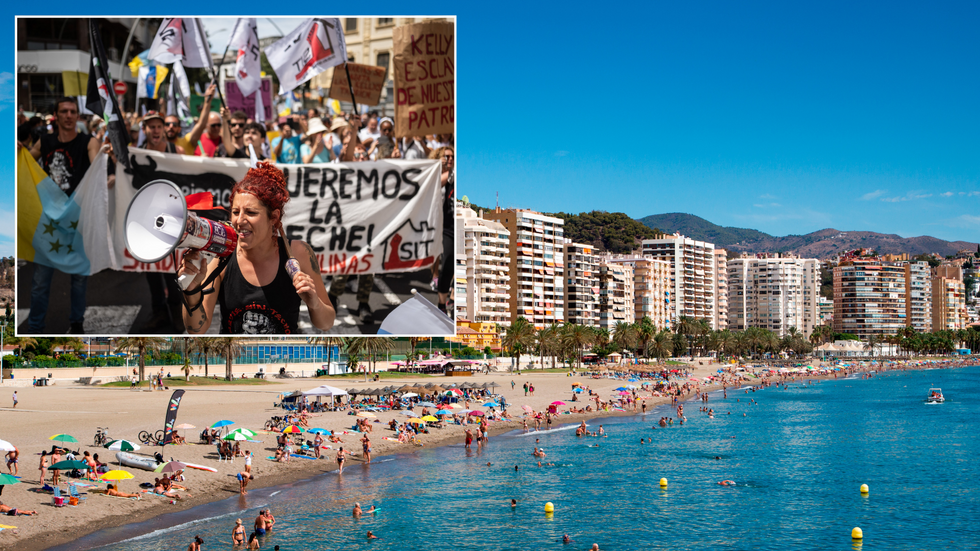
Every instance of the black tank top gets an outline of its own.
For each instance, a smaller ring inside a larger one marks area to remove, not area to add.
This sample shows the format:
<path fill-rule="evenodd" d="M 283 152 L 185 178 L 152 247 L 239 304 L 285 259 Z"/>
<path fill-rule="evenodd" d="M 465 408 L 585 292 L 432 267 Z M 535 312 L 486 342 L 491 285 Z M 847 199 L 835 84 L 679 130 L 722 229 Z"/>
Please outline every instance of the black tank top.
<path fill-rule="evenodd" d="M 59 142 L 57 133 L 41 135 L 41 157 L 43 169 L 64 192 L 70 196 L 78 185 L 90 165 L 88 153 L 88 145 L 91 139 L 90 135 L 83 133 L 78 133 L 74 139 L 68 142 Z"/>
<path fill-rule="evenodd" d="M 296 292 L 291 279 L 285 269 L 285 263 L 288 258 L 284 249 L 280 245 L 279 262 L 279 269 L 273 282 L 265 287 L 252 286 L 242 275 L 237 259 L 237 254 L 233 253 L 220 286 L 219 295 L 222 334 L 291 334 L 297 331 L 300 304 L 302 300 Z"/>

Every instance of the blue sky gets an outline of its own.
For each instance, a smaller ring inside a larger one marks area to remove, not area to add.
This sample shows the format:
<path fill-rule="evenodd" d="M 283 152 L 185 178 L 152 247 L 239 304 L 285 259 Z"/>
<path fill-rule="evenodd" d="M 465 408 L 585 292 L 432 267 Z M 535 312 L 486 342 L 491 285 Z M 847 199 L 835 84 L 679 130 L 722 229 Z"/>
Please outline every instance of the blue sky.
<path fill-rule="evenodd" d="M 458 14 L 458 189 L 474 203 L 492 206 L 499 191 L 501 206 L 572 212 L 598 209 L 641 216 L 669 212 L 688 212 L 722 225 L 754 228 L 777 235 L 808 233 L 825 227 L 980 241 L 980 108 L 977 101 L 980 59 L 980 3 L 820 2 L 807 6 L 784 2 L 758 3 L 671 2 L 613 5 L 562 3 L 559 11 L 550 4 L 492 2 L 479 5 L 426 4 L 432 14 Z M 0 161 L 0 218 L 12 220 L 13 152 Z M 13 117 L 13 54 L 0 64 L 0 113 Z M 356 4 L 379 15 L 405 14 L 406 3 Z M 0 256 L 12 254 L 13 227 L 0 227 Z M 106 13 L 133 15 L 131 3 L 98 3 Z M 269 5 L 235 2 L 234 10 L 254 16 Z M 45 13 L 72 13 L 77 3 L 59 9 L 46 2 Z"/>

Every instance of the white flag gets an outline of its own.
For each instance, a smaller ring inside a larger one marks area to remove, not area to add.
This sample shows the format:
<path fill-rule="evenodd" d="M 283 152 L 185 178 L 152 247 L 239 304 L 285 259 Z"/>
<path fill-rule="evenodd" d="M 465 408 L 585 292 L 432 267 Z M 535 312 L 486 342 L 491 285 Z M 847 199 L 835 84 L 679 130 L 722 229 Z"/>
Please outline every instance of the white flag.
<path fill-rule="evenodd" d="M 265 121 L 264 107 L 261 88 L 255 91 L 255 112 L 254 121 L 260 123 L 264 123 Z"/>
<path fill-rule="evenodd" d="M 203 35 L 203 27 L 196 18 L 165 18 L 161 24 L 155 36 L 148 54 L 148 58 L 162 64 L 170 64 L 176 61 L 182 61 L 185 67 L 211 67 L 211 56 L 208 44 Z"/>
<path fill-rule="evenodd" d="M 243 97 L 251 95 L 261 84 L 261 75 L 260 52 L 257 28 L 256 18 L 239 18 L 229 43 L 229 47 L 237 52 L 235 68 L 235 79 Z"/>
<path fill-rule="evenodd" d="M 265 52 L 270 63 L 279 78 L 281 87 L 278 94 L 285 94 L 328 68 L 344 63 L 347 59 L 345 42 L 339 18 L 312 18 L 306 20 L 285 37 L 267 47 Z"/>
<path fill-rule="evenodd" d="M 185 72 L 181 63 L 177 61 L 172 64 L 171 77 L 169 83 L 169 88 L 167 114 L 176 115 L 180 120 L 183 126 L 189 126 L 193 124 L 193 119 L 190 112 L 188 101 L 190 94 L 190 86 Z"/>

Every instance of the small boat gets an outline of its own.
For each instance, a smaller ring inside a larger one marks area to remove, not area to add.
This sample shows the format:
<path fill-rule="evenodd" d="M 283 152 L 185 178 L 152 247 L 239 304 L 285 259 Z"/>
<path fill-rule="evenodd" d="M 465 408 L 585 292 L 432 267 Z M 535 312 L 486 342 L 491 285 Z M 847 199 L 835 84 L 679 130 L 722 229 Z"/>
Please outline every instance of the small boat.
<path fill-rule="evenodd" d="M 117 461 L 122 465 L 149 471 L 153 471 L 157 468 L 158 464 L 155 458 L 133 454 L 125 452 L 117 452 L 116 455 Z"/>
<path fill-rule="evenodd" d="M 926 403 L 943 403 L 945 400 L 941 388 L 931 388 L 929 391 L 929 395 L 927 399 L 926 398 Z"/>

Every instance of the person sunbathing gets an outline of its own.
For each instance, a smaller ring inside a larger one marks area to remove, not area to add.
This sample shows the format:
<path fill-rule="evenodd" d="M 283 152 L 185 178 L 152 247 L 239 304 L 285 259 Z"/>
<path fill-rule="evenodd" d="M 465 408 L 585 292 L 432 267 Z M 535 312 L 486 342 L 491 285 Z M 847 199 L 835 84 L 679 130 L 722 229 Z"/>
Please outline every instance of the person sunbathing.
<path fill-rule="evenodd" d="M 13 508 L 4 504 L 0 501 L 0 514 L 4 514 L 10 516 L 32 516 L 37 514 L 37 510 L 25 510 L 21 509 Z"/>
<path fill-rule="evenodd" d="M 106 492 L 106 495 L 117 497 L 132 498 L 134 497 L 138 499 L 142 499 L 141 498 L 140 494 L 132 494 L 128 493 L 120 492 L 115 485 L 108 485 Z"/>
<path fill-rule="evenodd" d="M 340 437 L 335 435 L 334 431 L 330 431 L 329 441 L 333 443 L 341 443 L 342 441 Z"/>

